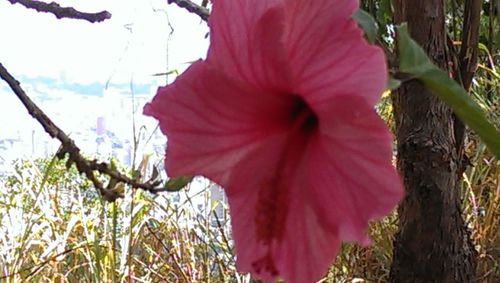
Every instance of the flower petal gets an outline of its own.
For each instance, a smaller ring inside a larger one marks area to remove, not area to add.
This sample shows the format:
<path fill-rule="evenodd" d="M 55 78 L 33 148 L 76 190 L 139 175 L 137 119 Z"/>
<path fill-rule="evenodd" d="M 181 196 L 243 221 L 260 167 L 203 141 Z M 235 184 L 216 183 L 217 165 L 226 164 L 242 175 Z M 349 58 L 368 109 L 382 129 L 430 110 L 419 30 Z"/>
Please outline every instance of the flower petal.
<path fill-rule="evenodd" d="M 232 171 L 231 169 L 249 154 L 253 154 L 260 147 L 259 143 L 272 133 L 281 131 L 288 119 L 285 115 L 281 117 L 280 111 L 287 102 L 282 97 L 253 89 L 238 83 L 228 78 L 223 74 L 212 68 L 206 62 L 198 61 L 188 68 L 173 84 L 160 88 L 153 101 L 145 106 L 144 113 L 158 119 L 162 131 L 168 138 L 168 143 L 166 155 L 166 169 L 170 176 L 195 175 L 204 175 L 223 186 L 227 185 L 227 180 Z"/>
<path fill-rule="evenodd" d="M 364 97 L 370 105 L 374 105 L 379 99 L 387 80 L 387 72 L 384 52 L 379 48 L 368 44 L 364 39 L 361 30 L 351 16 L 358 7 L 358 1 L 352 0 L 316 0 L 313 6 L 309 0 L 287 0 L 286 17 L 285 47 L 287 51 L 296 93 L 306 96 L 306 100 L 312 105 L 325 103 L 335 96 L 352 95 Z"/>
<path fill-rule="evenodd" d="M 308 205 L 300 204 L 294 205 L 294 202 L 304 202 L 304 194 L 310 194 L 310 192 L 303 192 L 292 201 L 288 219 L 287 232 L 288 236 L 278 248 L 276 253 L 279 260 L 280 258 L 279 266 L 282 266 L 282 270 L 283 278 L 288 282 L 306 283 L 311 282 L 316 282 L 322 278 L 326 273 L 331 265 L 337 253 L 340 246 L 340 241 L 336 233 L 323 224 L 321 220 L 322 216 L 317 214 L 311 206 L 311 200 Z"/>
<path fill-rule="evenodd" d="M 399 176 L 392 163 L 392 137 L 386 125 L 375 112 L 361 97 L 338 97 L 332 104 L 336 106 L 330 112 L 321 114 L 320 119 L 325 122 L 320 125 L 320 136 L 310 143 L 309 158 L 311 181 L 311 195 L 314 199 L 314 206 L 316 213 L 323 216 L 322 220 L 326 226 L 337 227 L 340 240 L 356 241 L 362 244 L 369 244 L 366 232 L 369 220 L 381 217 L 388 213 L 397 205 L 403 194 L 403 187 Z"/>
<path fill-rule="evenodd" d="M 277 139 L 252 159 L 245 160 L 245 169 L 242 162 L 236 169 L 228 191 L 233 235 L 237 257 L 237 267 L 240 272 L 251 272 L 253 276 L 269 282 L 281 277 L 287 282 L 307 283 L 319 280 L 327 271 L 339 247 L 339 241 L 335 230 L 323 225 L 321 218 L 311 206 L 313 198 L 307 182 L 307 169 L 303 160 L 306 145 L 305 141 L 292 136 L 283 136 Z"/>
<path fill-rule="evenodd" d="M 289 84 L 288 70 L 284 48 L 281 40 L 284 28 L 284 12 L 282 0 L 241 0 L 237 1 L 231 0 L 215 0 L 209 21 L 211 42 L 207 57 L 207 61 L 226 74 L 238 80 L 246 82 L 265 90 L 285 90 Z"/>

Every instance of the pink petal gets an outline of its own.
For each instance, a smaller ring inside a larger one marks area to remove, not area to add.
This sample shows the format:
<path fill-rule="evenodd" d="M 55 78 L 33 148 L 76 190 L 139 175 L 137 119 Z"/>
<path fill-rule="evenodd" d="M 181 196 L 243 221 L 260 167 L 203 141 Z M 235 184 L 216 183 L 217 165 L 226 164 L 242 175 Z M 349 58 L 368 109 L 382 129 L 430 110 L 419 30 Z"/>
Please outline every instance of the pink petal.
<path fill-rule="evenodd" d="M 246 160 L 233 169 L 237 172 L 228 186 L 232 189 L 228 192 L 237 257 L 237 266 L 240 271 L 247 271 L 259 278 L 269 281 L 276 279 L 277 274 L 288 282 L 314 282 L 322 277 L 334 259 L 341 240 L 356 241 L 364 245 L 369 243 L 366 231 L 370 220 L 380 217 L 391 211 L 402 197 L 403 189 L 400 178 L 392 164 L 392 138 L 385 124 L 363 98 L 350 96 L 333 98 L 331 112 L 319 115 L 319 132 L 306 137 L 294 136 L 292 132 L 283 142 L 280 138 L 254 159 Z M 263 241 L 258 233 L 263 229 L 269 233 L 271 241 Z"/>
<path fill-rule="evenodd" d="M 209 66 L 206 62 L 198 61 L 188 68 L 173 84 L 159 89 L 153 101 L 145 106 L 144 113 L 158 119 L 163 133 L 167 135 L 168 141 L 166 156 L 166 169 L 170 176 L 195 175 L 203 175 L 225 186 L 234 166 L 250 155 L 254 155 L 265 142 L 267 137 L 273 133 L 282 131 L 288 118 L 280 113 L 286 103 L 282 96 L 277 96 L 245 86 L 234 81 Z"/>
<path fill-rule="evenodd" d="M 333 262 L 334 259 L 340 246 L 340 241 L 337 234 L 328 227 L 324 226 L 321 220 L 322 216 L 317 214 L 311 206 L 311 200 L 307 204 L 303 203 L 309 198 L 305 197 L 309 192 L 304 192 L 304 187 L 301 187 L 302 192 L 295 198 L 291 201 L 286 233 L 290 235 L 285 239 L 278 248 L 276 253 L 279 260 L 278 266 L 282 266 L 282 275 L 286 282 L 294 282 L 301 283 L 316 282 L 324 276 Z M 295 202 L 299 203 L 294 205 Z"/>
<path fill-rule="evenodd" d="M 300 136 L 292 140 L 288 130 L 290 121 L 289 113 L 290 105 L 283 95 L 276 96 L 245 87 L 229 79 L 201 61 L 194 64 L 171 85 L 161 89 L 153 101 L 145 107 L 145 113 L 158 118 L 163 132 L 169 137 L 166 158 L 166 168 L 170 175 L 203 175 L 222 185 L 227 193 L 231 209 L 231 216 L 237 255 L 237 263 L 240 271 L 251 271 L 254 276 L 269 280 L 276 278 L 278 274 L 293 282 L 310 282 L 321 277 L 328 267 L 339 244 L 335 235 L 320 229 L 319 221 L 312 208 L 308 207 L 303 176 L 299 174 L 305 168 L 298 168 L 306 143 Z M 302 263 L 305 258 L 309 263 Z"/>
<path fill-rule="evenodd" d="M 388 213 L 397 205 L 403 194 L 403 187 L 400 179 L 391 162 L 392 156 L 392 137 L 385 124 L 375 112 L 362 98 L 350 97 L 338 97 L 334 102 L 335 107 L 321 117 L 320 136 L 310 143 L 309 159 L 311 180 L 311 196 L 314 200 L 312 206 L 321 217 L 324 226 L 337 227 L 340 240 L 356 241 L 362 244 L 368 244 L 369 240 L 365 234 L 369 220 L 381 217 Z"/>
<path fill-rule="evenodd" d="M 387 80 L 387 73 L 384 52 L 379 48 L 368 44 L 364 39 L 361 31 L 351 16 L 358 7 L 358 1 L 352 0 L 316 0 L 313 5 L 310 0 L 287 0 L 286 17 L 285 47 L 287 51 L 293 79 L 295 83 L 295 92 L 307 96 L 307 101 L 311 104 L 316 105 L 320 104 L 327 105 L 329 100 L 335 96 L 352 95 L 364 97 L 370 105 L 374 105 L 379 99 Z"/>
<path fill-rule="evenodd" d="M 322 224 L 322 215 L 318 215 L 312 206 L 314 197 L 310 193 L 306 164 L 303 160 L 307 141 L 297 137 L 289 136 L 278 138 L 252 158 L 244 161 L 235 168 L 235 172 L 229 187 L 228 196 L 230 207 L 233 236 L 235 243 L 238 270 L 242 272 L 251 272 L 253 277 L 270 282 L 279 276 L 289 282 L 306 283 L 318 281 L 325 273 L 333 260 L 340 243 L 335 230 Z"/>
<path fill-rule="evenodd" d="M 244 81 L 262 89 L 271 90 L 285 90 L 289 84 L 289 76 L 283 44 L 281 40 L 284 28 L 284 12 L 282 0 L 215 0 L 209 21 L 211 42 L 207 57 L 207 61 L 221 71 L 237 80 Z"/>
<path fill-rule="evenodd" d="M 368 242 L 365 232 L 369 220 L 390 211 L 401 198 L 402 188 L 400 180 L 391 164 L 391 137 L 386 127 L 371 107 L 379 97 L 386 80 L 384 56 L 378 48 L 368 46 L 351 17 L 358 3 L 352 0 L 319 0 L 314 2 L 302 0 L 284 0 L 215 0 L 210 22 L 211 30 L 211 46 L 206 60 L 195 63 L 171 85 L 160 89 L 152 102 L 145 107 L 145 113 L 158 118 L 162 130 L 168 137 L 166 167 L 170 176 L 203 175 L 225 187 L 229 202 L 239 271 L 248 271 L 258 278 L 273 280 L 280 276 L 290 282 L 315 282 L 326 272 L 336 253 L 341 240 L 357 241 L 363 244 Z M 297 101 L 291 94 L 301 95 L 311 109 L 296 109 Z M 317 124 L 308 125 L 312 113 Z"/>

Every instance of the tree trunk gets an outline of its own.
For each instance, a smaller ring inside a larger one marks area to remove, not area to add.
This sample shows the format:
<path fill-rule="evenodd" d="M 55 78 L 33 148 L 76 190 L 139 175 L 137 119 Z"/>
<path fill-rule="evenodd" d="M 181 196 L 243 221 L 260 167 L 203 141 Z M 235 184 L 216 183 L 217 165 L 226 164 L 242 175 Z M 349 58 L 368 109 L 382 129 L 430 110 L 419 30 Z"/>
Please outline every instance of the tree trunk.
<path fill-rule="evenodd" d="M 403 84 L 394 94 L 393 101 L 396 123 L 398 162 L 398 168 L 403 178 L 407 194 L 399 207 L 399 230 L 395 238 L 393 261 L 390 274 L 390 282 L 471 282 L 475 279 L 476 255 L 467 228 L 462 217 L 457 178 L 460 163 L 454 131 L 454 121 L 452 111 L 418 81 L 412 80 Z M 407 22 L 411 36 L 420 44 L 436 64 L 445 70 L 449 68 L 447 51 L 443 0 L 394 0 L 396 23 Z"/>

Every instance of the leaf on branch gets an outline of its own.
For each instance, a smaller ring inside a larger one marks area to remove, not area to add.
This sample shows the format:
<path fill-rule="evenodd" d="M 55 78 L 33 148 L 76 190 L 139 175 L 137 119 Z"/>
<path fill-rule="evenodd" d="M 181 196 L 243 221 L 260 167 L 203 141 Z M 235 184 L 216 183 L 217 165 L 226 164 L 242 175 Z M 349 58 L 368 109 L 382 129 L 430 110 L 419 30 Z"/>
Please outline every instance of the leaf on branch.
<path fill-rule="evenodd" d="M 192 181 L 194 177 L 192 176 L 180 176 L 178 177 L 171 178 L 165 183 L 164 188 L 168 191 L 178 191 L 185 187 L 186 186 Z"/>
<path fill-rule="evenodd" d="M 361 9 L 359 9 L 354 13 L 353 18 L 353 19 L 357 21 L 360 27 L 364 30 L 366 38 L 370 43 L 374 43 L 376 40 L 378 33 L 378 29 L 377 24 L 375 20 L 372 16 L 372 15 L 365 11 Z"/>
<path fill-rule="evenodd" d="M 400 58 L 400 71 L 411 75 L 423 82 L 425 86 L 448 105 L 460 119 L 474 131 L 483 141 L 496 157 L 500 157 L 500 131 L 493 126 L 487 119 L 484 113 L 480 107 L 467 93 L 461 86 L 448 76 L 448 74 L 433 64 L 427 56 L 425 52 L 410 36 L 407 29 L 407 26 L 404 24 L 397 27 L 397 40 L 399 48 Z"/>
<path fill-rule="evenodd" d="M 402 82 L 399 80 L 392 77 L 390 77 L 387 83 L 386 89 L 387 88 L 389 90 L 394 90 L 400 87 L 400 86 Z"/>

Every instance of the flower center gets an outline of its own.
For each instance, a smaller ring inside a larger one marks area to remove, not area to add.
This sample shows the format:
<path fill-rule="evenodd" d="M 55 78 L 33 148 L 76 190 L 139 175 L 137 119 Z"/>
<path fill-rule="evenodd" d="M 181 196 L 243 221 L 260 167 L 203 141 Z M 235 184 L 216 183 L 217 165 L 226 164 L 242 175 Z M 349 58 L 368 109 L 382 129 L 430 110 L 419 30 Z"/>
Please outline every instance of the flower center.
<path fill-rule="evenodd" d="M 314 111 L 310 107 L 307 103 L 302 97 L 297 95 L 293 95 L 292 98 L 293 99 L 290 114 L 291 119 L 295 129 L 295 127 L 301 131 L 309 132 L 317 128 L 318 124 L 318 118 Z"/>

